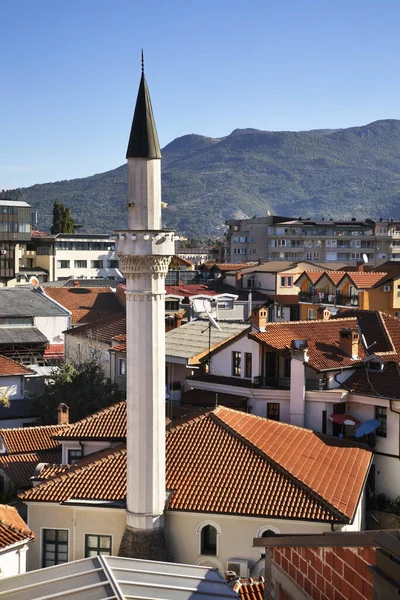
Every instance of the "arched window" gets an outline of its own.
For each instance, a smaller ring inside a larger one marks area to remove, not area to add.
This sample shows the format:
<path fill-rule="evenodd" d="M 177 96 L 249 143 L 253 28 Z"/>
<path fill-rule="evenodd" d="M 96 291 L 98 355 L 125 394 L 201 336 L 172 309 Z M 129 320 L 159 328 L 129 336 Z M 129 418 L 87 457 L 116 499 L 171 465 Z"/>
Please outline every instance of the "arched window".
<path fill-rule="evenodd" d="M 213 556 L 217 555 L 217 532 L 216 528 L 211 525 L 205 525 L 201 530 L 201 554 L 209 555 L 213 555 Z"/>

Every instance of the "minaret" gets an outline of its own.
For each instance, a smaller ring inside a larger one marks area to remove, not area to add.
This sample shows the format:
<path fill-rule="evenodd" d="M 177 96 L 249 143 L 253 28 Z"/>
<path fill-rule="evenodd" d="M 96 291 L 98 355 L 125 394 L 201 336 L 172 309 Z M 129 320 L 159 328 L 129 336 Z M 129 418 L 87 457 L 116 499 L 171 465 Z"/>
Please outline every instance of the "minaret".
<path fill-rule="evenodd" d="M 142 72 L 127 152 L 128 170 L 128 230 L 116 232 L 119 263 L 126 280 L 127 354 L 127 512 L 126 531 L 121 544 L 120 554 L 143 559 L 166 560 L 163 523 L 166 494 L 165 485 L 165 279 L 171 257 L 174 253 L 174 232 L 162 230 L 161 215 L 161 153 L 147 83 L 145 78 L 142 52 Z"/>

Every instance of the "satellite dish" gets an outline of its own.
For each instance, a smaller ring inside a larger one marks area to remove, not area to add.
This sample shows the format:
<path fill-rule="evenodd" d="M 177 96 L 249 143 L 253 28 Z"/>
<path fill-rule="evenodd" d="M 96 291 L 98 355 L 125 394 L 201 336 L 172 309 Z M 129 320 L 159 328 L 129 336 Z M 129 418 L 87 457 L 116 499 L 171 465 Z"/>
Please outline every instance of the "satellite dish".
<path fill-rule="evenodd" d="M 29 280 L 29 282 L 36 290 L 40 285 L 39 279 L 35 276 L 31 276 Z"/>
<path fill-rule="evenodd" d="M 207 316 L 209 321 L 211 325 L 220 331 L 221 331 L 221 329 L 216 321 L 212 315 L 207 311 L 206 312 Z"/>
<path fill-rule="evenodd" d="M 368 256 L 364 253 L 362 256 L 364 264 L 367 264 L 368 262 Z"/>

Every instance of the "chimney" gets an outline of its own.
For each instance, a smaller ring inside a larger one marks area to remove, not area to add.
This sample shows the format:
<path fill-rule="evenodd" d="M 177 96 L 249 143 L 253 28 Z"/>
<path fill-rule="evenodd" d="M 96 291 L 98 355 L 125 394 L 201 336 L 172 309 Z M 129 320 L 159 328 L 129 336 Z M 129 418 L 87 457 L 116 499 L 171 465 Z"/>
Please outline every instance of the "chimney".
<path fill-rule="evenodd" d="M 69 424 L 69 407 L 64 403 L 60 403 L 57 409 L 58 413 L 58 425 L 65 425 Z"/>
<path fill-rule="evenodd" d="M 362 261 L 360 261 L 356 263 L 356 265 L 357 271 L 364 272 L 365 270 L 365 263 Z"/>
<path fill-rule="evenodd" d="M 237 290 L 241 290 L 242 288 L 242 273 L 238 271 L 235 275 L 235 289 Z"/>
<path fill-rule="evenodd" d="M 259 306 L 252 308 L 250 320 L 251 324 L 260 331 L 265 331 L 267 322 L 267 316 L 268 312 L 266 306 Z"/>
<path fill-rule="evenodd" d="M 290 424 L 302 427 L 305 425 L 305 418 L 306 368 L 306 364 L 309 360 L 308 355 L 308 345 L 307 340 L 292 340 L 290 351 L 291 358 L 290 367 L 290 393 L 289 416 Z"/>
<path fill-rule="evenodd" d="M 320 306 L 317 310 L 317 320 L 321 320 L 326 321 L 330 319 L 331 315 L 329 308 Z"/>
<path fill-rule="evenodd" d="M 344 328 L 340 330 L 340 346 L 341 350 L 353 359 L 358 359 L 359 334 L 356 330 L 349 328 Z"/>
<path fill-rule="evenodd" d="M 78 280 L 74 280 L 73 283 L 73 287 L 80 287 L 80 282 Z"/>
<path fill-rule="evenodd" d="M 175 313 L 175 327 L 180 327 L 182 325 L 183 313 Z"/>

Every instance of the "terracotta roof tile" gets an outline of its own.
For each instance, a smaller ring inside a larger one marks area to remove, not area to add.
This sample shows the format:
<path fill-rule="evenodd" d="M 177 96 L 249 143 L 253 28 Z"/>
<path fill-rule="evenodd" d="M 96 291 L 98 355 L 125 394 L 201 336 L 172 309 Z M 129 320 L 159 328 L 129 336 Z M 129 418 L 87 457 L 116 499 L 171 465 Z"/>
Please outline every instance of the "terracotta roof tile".
<path fill-rule="evenodd" d="M 111 340 L 117 335 L 126 333 L 126 317 L 125 312 L 106 318 L 98 320 L 92 323 L 76 327 L 65 332 L 68 335 L 87 337 L 93 337 L 102 342 L 111 343 Z"/>
<path fill-rule="evenodd" d="M 0 468 L 12 482 L 16 489 L 31 487 L 31 477 L 33 476 L 38 463 L 56 463 L 61 461 L 61 448 L 57 448 L 52 450 L 22 454 L 8 455 L 0 455 Z"/>
<path fill-rule="evenodd" d="M 382 371 L 366 371 L 366 369 L 357 369 L 342 385 L 355 394 L 384 398 L 395 399 L 400 399 L 400 380 L 399 365 L 394 363 L 385 364 Z"/>
<path fill-rule="evenodd" d="M 186 297 L 190 297 L 200 295 L 205 295 L 213 297 L 218 295 L 218 292 L 214 291 L 204 284 L 187 284 L 183 285 L 165 285 L 167 295 L 173 295 Z"/>
<path fill-rule="evenodd" d="M 54 358 L 62 358 L 64 355 L 64 344 L 50 344 L 44 351 L 44 357 L 48 359 L 49 358 L 53 357 Z"/>
<path fill-rule="evenodd" d="M 233 589 L 239 596 L 240 600 L 264 600 L 265 586 L 265 582 L 264 577 L 259 577 L 255 578 L 241 578 L 233 584 Z"/>
<path fill-rule="evenodd" d="M 82 439 L 123 441 L 126 437 L 126 402 L 122 401 L 118 403 L 102 409 L 83 419 L 75 423 L 64 426 L 61 431 L 58 426 L 58 430 L 53 433 L 56 440 Z"/>
<path fill-rule="evenodd" d="M 367 289 L 372 287 L 378 284 L 378 282 L 387 276 L 387 273 L 381 272 L 372 272 L 357 271 L 353 272 L 350 272 L 346 275 L 357 288 Z"/>
<path fill-rule="evenodd" d="M 297 305 L 299 302 L 299 298 L 298 294 L 288 295 L 281 294 L 277 295 L 267 295 L 267 297 L 271 299 L 275 302 L 284 306 L 288 306 Z"/>
<path fill-rule="evenodd" d="M 37 426 L 17 428 L 6 428 L 0 429 L 0 437 L 4 443 L 8 454 L 19 454 L 53 449 L 58 447 L 59 443 L 54 440 L 53 436 L 66 426 L 56 425 L 48 425 L 46 426 Z"/>
<path fill-rule="evenodd" d="M 34 373 L 32 370 L 12 359 L 2 355 L 0 355 L 0 376 L 19 375 L 33 375 Z"/>
<path fill-rule="evenodd" d="M 44 290 L 45 294 L 72 312 L 72 323 L 85 323 L 108 317 L 113 314 L 121 312 L 121 304 L 119 298 L 109 287 L 87 288 L 78 286 L 70 288 L 45 286 Z"/>
<path fill-rule="evenodd" d="M 359 329 L 366 339 L 369 354 L 380 354 L 385 361 L 400 361 L 400 320 L 396 318 L 378 311 L 350 309 L 336 315 L 333 320 L 341 320 L 356 316 Z"/>
<path fill-rule="evenodd" d="M 364 348 L 359 343 L 359 359 L 352 360 L 340 347 L 340 330 L 345 327 L 357 329 L 357 318 L 308 321 L 267 323 L 265 332 L 251 332 L 248 337 L 272 349 L 283 350 L 290 347 L 292 340 L 307 340 L 308 346 L 309 366 L 317 370 L 325 370 L 344 367 L 350 367 L 361 362 L 365 355 Z"/>
<path fill-rule="evenodd" d="M 6 505 L 0 505 L 0 549 L 3 550 L 19 542 L 34 540 L 35 536 L 34 532 L 30 530 L 27 525 L 17 512 L 16 508 Z"/>
<path fill-rule="evenodd" d="M 310 431 L 220 407 L 211 412 L 188 420 L 184 424 L 173 427 L 167 435 L 166 452 L 167 474 L 167 488 L 174 491 L 169 504 L 169 510 L 179 510 L 269 516 L 307 520 L 346 522 L 353 517 L 369 466 L 371 456 L 370 452 L 332 438 L 328 442 Z M 126 448 L 118 447 L 105 451 L 101 458 L 94 458 L 86 464 L 77 463 L 71 470 L 23 493 L 25 500 L 59 502 L 74 499 L 125 501 L 126 487 Z M 109 472 L 114 475 L 110 481 Z"/>

